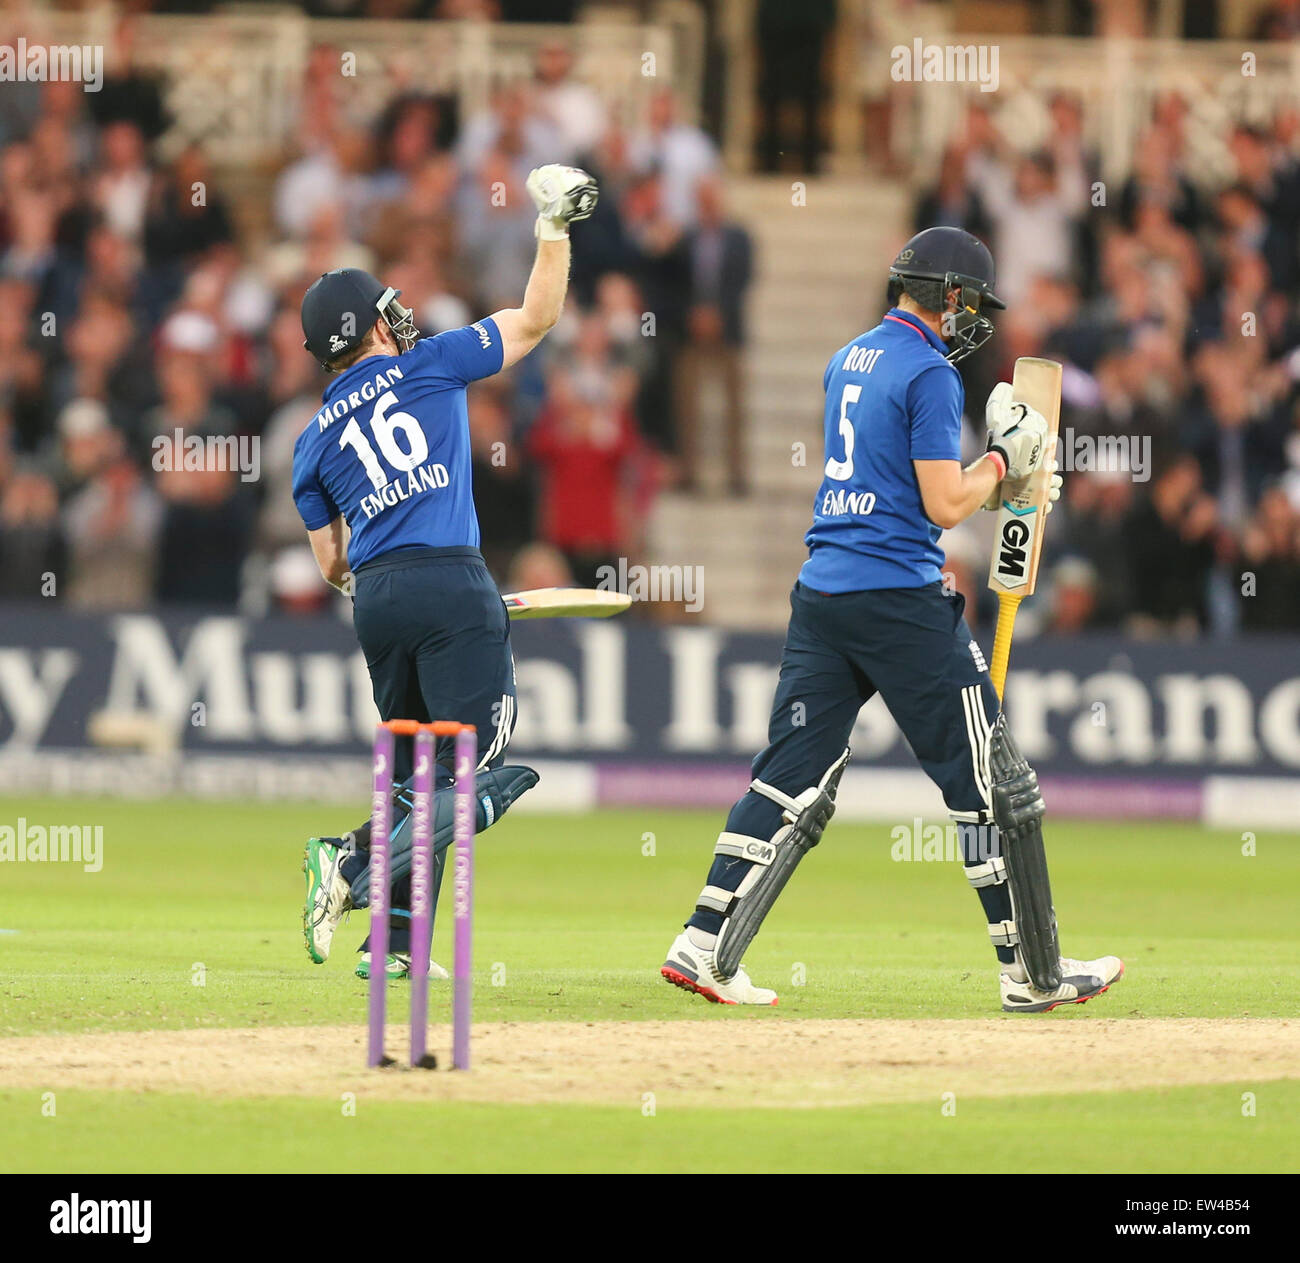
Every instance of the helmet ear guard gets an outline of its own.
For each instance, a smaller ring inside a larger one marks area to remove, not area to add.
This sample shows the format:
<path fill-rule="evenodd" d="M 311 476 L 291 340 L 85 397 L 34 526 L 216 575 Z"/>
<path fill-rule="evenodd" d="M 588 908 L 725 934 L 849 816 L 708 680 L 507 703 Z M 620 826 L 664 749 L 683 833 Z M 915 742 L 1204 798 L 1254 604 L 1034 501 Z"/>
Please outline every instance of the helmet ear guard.
<path fill-rule="evenodd" d="M 991 300 L 990 305 L 1005 306 L 990 293 L 984 284 L 950 272 L 945 279 L 945 294 L 954 289 L 958 291 L 954 308 L 943 313 L 942 324 L 945 336 L 956 344 L 945 358 L 951 363 L 958 363 L 986 343 L 996 333 L 993 324 L 981 311 L 982 304 Z"/>
<path fill-rule="evenodd" d="M 413 310 L 402 305 L 398 300 L 401 292 L 389 286 L 377 301 L 376 306 L 379 315 L 386 321 L 397 340 L 400 354 L 410 350 L 419 338 L 419 331 L 414 323 Z"/>

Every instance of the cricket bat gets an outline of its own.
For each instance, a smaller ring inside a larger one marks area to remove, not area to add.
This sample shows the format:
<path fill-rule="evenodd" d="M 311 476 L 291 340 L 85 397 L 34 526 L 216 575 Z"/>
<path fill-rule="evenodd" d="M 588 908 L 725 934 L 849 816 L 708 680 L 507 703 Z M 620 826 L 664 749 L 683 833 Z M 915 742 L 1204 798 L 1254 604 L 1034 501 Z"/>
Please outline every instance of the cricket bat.
<path fill-rule="evenodd" d="M 1060 363 L 1042 358 L 1020 357 L 1015 364 L 1012 386 L 1012 398 L 1035 409 L 1045 418 L 1048 426 L 1043 464 L 1029 476 L 1016 482 L 1003 481 L 988 586 L 996 593 L 999 604 L 990 675 L 1000 700 L 1003 695 L 1015 620 L 1020 601 L 1034 593 L 1041 554 L 1051 474 L 1049 465 L 1058 433 L 1063 369 Z"/>
<path fill-rule="evenodd" d="M 632 604 L 629 594 L 599 589 L 564 588 L 544 588 L 507 594 L 502 597 L 511 620 L 569 617 L 585 617 L 606 618 L 626 610 Z"/>

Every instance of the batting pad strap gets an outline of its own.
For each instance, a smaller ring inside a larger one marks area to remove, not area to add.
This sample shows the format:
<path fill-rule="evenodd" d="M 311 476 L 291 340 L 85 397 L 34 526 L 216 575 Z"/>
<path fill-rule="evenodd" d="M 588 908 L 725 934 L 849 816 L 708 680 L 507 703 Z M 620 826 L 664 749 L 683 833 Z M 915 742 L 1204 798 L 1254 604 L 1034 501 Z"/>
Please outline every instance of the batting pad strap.
<path fill-rule="evenodd" d="M 765 866 L 770 865 L 775 857 L 776 848 L 772 841 L 756 838 L 752 836 L 724 831 L 719 835 L 715 848 L 715 855 L 744 859 Z"/>
<path fill-rule="evenodd" d="M 1007 879 L 1004 860 L 998 855 L 983 863 L 966 866 L 965 871 L 971 886 L 976 889 L 1005 884 Z"/>
<path fill-rule="evenodd" d="M 806 791 L 798 798 L 791 797 L 775 787 L 756 778 L 751 782 L 750 789 L 776 803 L 792 816 L 797 816 L 807 803 L 800 800 L 811 791 Z M 817 790 L 811 789 L 812 797 L 815 798 Z"/>
<path fill-rule="evenodd" d="M 851 754 L 847 747 L 825 772 L 816 786 L 805 789 L 798 795 L 793 797 L 757 778 L 753 779 L 749 787 L 751 791 L 769 799 L 782 807 L 786 824 L 794 824 L 805 810 L 815 805 L 823 793 L 827 793 L 831 807 L 831 814 L 840 779 Z"/>
<path fill-rule="evenodd" d="M 702 909 L 714 912 L 725 916 L 728 912 L 734 898 L 734 893 L 723 888 L 709 885 L 702 890 L 697 900 L 697 909 Z"/>
<path fill-rule="evenodd" d="M 988 927 L 990 938 L 994 946 L 1003 947 L 1016 947 L 1020 942 L 1015 920 L 1005 920 L 997 923 L 989 923 Z"/>

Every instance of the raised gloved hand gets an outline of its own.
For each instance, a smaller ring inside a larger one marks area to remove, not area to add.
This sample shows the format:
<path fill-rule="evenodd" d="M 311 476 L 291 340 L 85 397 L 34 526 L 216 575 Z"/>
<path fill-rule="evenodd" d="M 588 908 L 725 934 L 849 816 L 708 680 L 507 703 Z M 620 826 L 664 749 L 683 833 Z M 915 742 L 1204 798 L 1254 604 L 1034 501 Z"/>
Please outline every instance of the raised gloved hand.
<path fill-rule="evenodd" d="M 992 391 L 986 406 L 986 421 L 988 432 L 986 451 L 998 452 L 1005 466 L 1004 479 L 1014 482 L 1023 479 L 1040 467 L 1045 455 L 1046 421 L 1040 413 L 1026 405 L 1012 400 L 1012 385 L 1001 381 Z"/>
<path fill-rule="evenodd" d="M 568 237 L 568 224 L 590 217 L 596 205 L 599 193 L 596 181 L 590 174 L 578 168 L 557 164 L 547 164 L 532 171 L 527 178 L 526 187 L 539 211 L 534 234 L 541 240 L 561 240 Z"/>

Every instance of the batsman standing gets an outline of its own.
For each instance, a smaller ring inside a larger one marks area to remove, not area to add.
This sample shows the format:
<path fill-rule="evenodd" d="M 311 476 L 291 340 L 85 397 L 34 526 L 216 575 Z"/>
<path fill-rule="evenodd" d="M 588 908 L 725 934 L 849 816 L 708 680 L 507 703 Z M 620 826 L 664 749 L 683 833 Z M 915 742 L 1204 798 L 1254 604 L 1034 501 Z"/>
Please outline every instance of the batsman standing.
<path fill-rule="evenodd" d="M 997 385 L 986 404 L 987 451 L 965 469 L 959 461 L 964 388 L 954 364 L 984 344 L 995 331 L 982 309 L 997 308 L 992 255 L 976 237 L 955 227 L 925 229 L 906 244 L 890 269 L 890 309 L 881 323 L 832 355 L 825 374 L 825 469 L 806 542 L 810 550 L 791 595 L 791 613 L 765 750 L 753 761 L 751 786 L 730 812 L 696 908 L 660 970 L 665 980 L 717 1003 L 773 1005 L 777 993 L 754 985 L 740 962 L 795 866 L 819 840 L 834 811 L 835 792 L 850 755 L 847 742 L 861 706 L 879 692 L 921 765 L 940 790 L 961 838 L 966 874 L 980 899 L 998 959 L 1003 1010 L 1037 1013 L 1103 993 L 1123 975 L 1123 963 L 1113 955 L 1083 962 L 1060 956 L 1041 835 L 1043 805 L 1034 774 L 1014 746 L 983 658 L 963 616 L 964 598 L 942 585 L 939 537 L 981 507 L 998 508 L 1000 483 L 1026 477 L 1045 460 L 1046 421 L 1037 411 L 1012 401 L 1010 383 Z M 1048 509 L 1061 487 L 1054 467 Z"/>
<path fill-rule="evenodd" d="M 501 766 L 515 720 L 515 677 L 506 610 L 479 550 L 480 535 L 473 496 L 466 385 L 510 367 L 537 346 L 562 313 L 570 267 L 569 225 L 592 214 L 599 193 L 590 175 L 576 168 L 550 165 L 533 170 L 525 184 L 538 209 L 536 256 L 521 306 L 422 341 L 397 291 L 357 268 L 323 274 L 308 290 L 301 305 L 306 347 L 333 376 L 319 410 L 296 442 L 292 492 L 324 578 L 354 596 L 353 618 L 381 719 L 452 720 L 476 726 L 478 736 L 477 828 L 485 828 L 538 779 L 532 769 Z M 307 951 L 316 964 L 325 961 L 342 914 L 366 900 L 369 822 L 342 838 L 310 839 L 304 860 L 307 888 L 303 924 Z M 411 752 L 408 739 L 397 746 L 391 864 L 393 883 L 389 957 L 382 965 L 391 977 L 409 974 L 409 836 Z M 435 804 L 435 848 L 450 839 L 452 741 L 439 743 Z M 443 868 L 441 850 L 435 860 L 433 899 L 435 905 Z M 357 974 L 366 978 L 372 965 L 364 943 Z"/>

